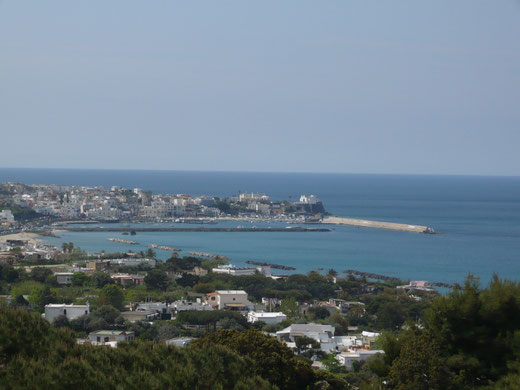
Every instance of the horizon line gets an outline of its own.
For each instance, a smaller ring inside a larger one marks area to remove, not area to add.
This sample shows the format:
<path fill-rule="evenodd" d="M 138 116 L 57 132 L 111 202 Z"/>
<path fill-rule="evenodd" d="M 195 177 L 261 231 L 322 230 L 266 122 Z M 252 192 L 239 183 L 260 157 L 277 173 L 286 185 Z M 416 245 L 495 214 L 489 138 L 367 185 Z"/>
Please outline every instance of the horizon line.
<path fill-rule="evenodd" d="M 481 174 L 459 173 L 391 173 L 387 172 L 383 173 L 365 172 L 342 172 L 320 171 L 268 171 L 246 170 L 202 170 L 196 169 L 192 170 L 188 169 L 160 169 L 138 168 L 66 168 L 44 167 L 9 167 L 1 166 L 0 169 L 13 170 L 19 169 L 22 170 L 39 170 L 90 171 L 122 171 L 129 172 L 133 171 L 148 172 L 172 172 L 195 173 L 239 173 L 262 174 L 289 174 L 344 175 L 358 175 L 391 176 L 442 176 L 465 177 L 505 177 L 518 178 L 520 175 L 502 174 Z"/>

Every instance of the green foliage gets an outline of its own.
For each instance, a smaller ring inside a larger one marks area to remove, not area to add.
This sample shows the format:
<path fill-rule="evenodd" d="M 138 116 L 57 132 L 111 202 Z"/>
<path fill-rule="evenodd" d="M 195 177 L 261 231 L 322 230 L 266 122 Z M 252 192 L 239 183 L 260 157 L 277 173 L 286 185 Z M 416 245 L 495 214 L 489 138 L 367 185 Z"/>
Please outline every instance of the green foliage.
<path fill-rule="evenodd" d="M 456 287 L 452 293 L 433 302 L 427 312 L 424 330 L 412 328 L 401 333 L 397 338 L 388 333 L 383 334 L 381 342 L 386 353 L 383 358 L 385 363 L 390 369 L 388 377 L 392 386 L 398 389 L 466 389 L 495 387 L 500 388 L 514 388 L 520 371 L 520 284 L 508 281 L 503 281 L 495 276 L 487 289 L 481 290 L 474 278 L 469 277 L 463 287 Z M 385 375 L 384 367 L 378 365 L 374 369 L 380 375 Z"/>
<path fill-rule="evenodd" d="M 329 354 L 328 354 L 326 358 L 322 360 L 321 361 L 326 369 L 332 373 L 336 373 L 340 371 L 341 367 L 341 363 L 336 359 L 335 354 L 331 353 Z"/>
<path fill-rule="evenodd" d="M 300 316 L 299 315 L 299 307 L 294 297 L 290 297 L 283 300 L 280 306 L 280 311 L 287 315 L 288 318 L 292 318 Z"/>
<path fill-rule="evenodd" d="M 114 282 L 110 275 L 104 272 L 94 272 L 90 278 L 92 286 L 96 288 L 103 288 L 105 285 L 109 284 L 113 284 Z"/>
<path fill-rule="evenodd" d="M 394 361 L 390 371 L 390 381 L 400 390 L 432 390 L 436 389 L 441 390 L 452 388 L 450 380 L 450 374 L 445 365 L 445 360 L 441 355 L 441 345 L 424 332 L 422 332 L 416 336 L 405 341 L 401 349 L 399 357 Z"/>
<path fill-rule="evenodd" d="M 4 263 L 0 263 L 0 281 L 5 281 L 9 283 L 15 282 L 19 280 L 20 276 L 20 272 L 16 269 L 11 266 Z"/>
<path fill-rule="evenodd" d="M 44 311 L 45 305 L 56 302 L 57 298 L 56 293 L 47 286 L 42 287 L 34 289 L 29 296 L 29 301 L 32 307 L 38 312 L 43 313 Z"/>
<path fill-rule="evenodd" d="M 165 272 L 158 269 L 151 269 L 145 277 L 145 283 L 148 288 L 151 289 L 165 290 L 168 286 L 169 280 L 167 275 Z"/>
<path fill-rule="evenodd" d="M 49 268 L 41 267 L 34 267 L 28 275 L 30 279 L 34 280 L 41 283 L 45 283 L 48 277 L 53 275 L 53 273 Z"/>
<path fill-rule="evenodd" d="M 190 349 L 197 349 L 204 350 L 213 344 L 224 346 L 236 352 L 243 357 L 251 359 L 251 367 L 254 373 L 262 377 L 282 389 L 303 389 L 311 384 L 314 379 L 313 371 L 307 364 L 302 361 L 297 359 L 291 351 L 274 338 L 266 335 L 255 329 L 252 328 L 244 332 L 240 332 L 231 330 L 224 330 L 210 333 L 201 339 L 195 340 L 190 344 Z"/>
<path fill-rule="evenodd" d="M 190 310 L 186 311 L 180 312 L 177 318 L 178 322 L 183 324 L 198 325 L 204 325 L 208 330 L 211 328 L 216 329 L 219 322 L 225 320 L 234 320 L 236 324 L 237 324 L 244 328 L 248 327 L 248 323 L 244 316 L 239 313 L 231 311 L 220 310 L 204 311 Z"/>
<path fill-rule="evenodd" d="M 309 367 L 296 360 L 292 353 L 275 340 L 258 332 L 250 335 L 227 330 L 234 336 L 241 335 L 241 350 L 234 352 L 231 347 L 233 343 L 222 334 L 215 334 L 215 342 L 206 339 L 197 346 L 180 349 L 139 341 L 120 343 L 116 349 L 76 344 L 74 336 L 69 331 L 55 328 L 36 314 L 18 310 L 0 308 L 0 387 L 12 389 L 68 389 L 75 388 L 100 390 L 132 389 L 237 389 L 274 390 L 278 388 L 272 378 L 281 381 L 284 389 L 300 389 L 312 385 L 315 375 Z"/>
<path fill-rule="evenodd" d="M 72 285 L 78 287 L 87 286 L 91 283 L 91 279 L 87 274 L 80 272 L 75 272 L 72 278 Z"/>
<path fill-rule="evenodd" d="M 122 310 L 124 306 L 124 294 L 120 287 L 116 285 L 112 284 L 107 284 L 101 289 L 99 297 L 99 303 L 102 305 L 110 305 L 120 310 Z"/>

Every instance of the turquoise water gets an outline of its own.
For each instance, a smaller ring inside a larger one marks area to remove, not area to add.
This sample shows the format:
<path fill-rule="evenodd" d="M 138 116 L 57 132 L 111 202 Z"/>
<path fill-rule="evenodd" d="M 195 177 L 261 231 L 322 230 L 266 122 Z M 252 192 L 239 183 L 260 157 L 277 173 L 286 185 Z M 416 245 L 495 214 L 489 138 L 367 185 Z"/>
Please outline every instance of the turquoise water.
<path fill-rule="evenodd" d="M 443 282 L 461 282 L 468 273 L 478 275 L 485 284 L 495 271 L 502 277 L 520 280 L 520 177 L 494 177 L 378 175 L 196 172 L 0 169 L 0 181 L 15 181 L 27 183 L 49 183 L 69 185 L 141 187 L 155 192 L 202 194 L 218 196 L 229 196 L 240 191 L 265 192 L 274 199 L 294 199 L 303 193 L 316 195 L 321 198 L 327 210 L 336 215 L 432 226 L 441 235 L 428 235 L 340 226 L 329 233 L 140 233 L 133 238 L 143 246 L 130 246 L 106 241 L 107 237 L 126 237 L 116 233 L 63 233 L 60 239 L 48 239 L 52 243 L 60 246 L 62 241 L 71 241 L 88 251 L 144 250 L 151 243 L 230 256 L 234 264 L 241 265 L 246 260 L 256 260 L 293 266 L 300 272 L 306 272 L 315 268 L 353 269 L 399 277 L 405 279 L 420 279 Z M 158 256 L 168 258 L 171 253 L 157 250 Z M 225 222 L 222 226 L 246 225 L 243 223 Z M 255 223 L 259 228 L 263 223 Z"/>

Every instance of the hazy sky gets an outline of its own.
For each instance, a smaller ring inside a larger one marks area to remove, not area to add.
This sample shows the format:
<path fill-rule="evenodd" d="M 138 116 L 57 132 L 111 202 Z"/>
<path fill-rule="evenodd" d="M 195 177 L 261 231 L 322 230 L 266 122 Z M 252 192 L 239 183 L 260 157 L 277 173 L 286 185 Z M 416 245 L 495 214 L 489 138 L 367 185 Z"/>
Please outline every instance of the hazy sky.
<path fill-rule="evenodd" d="M 520 0 L 348 1 L 114 1 L 46 1 L 0 0 L 0 167 L 123 168 L 190 170 L 310 171 L 372 173 L 520 174 Z"/>

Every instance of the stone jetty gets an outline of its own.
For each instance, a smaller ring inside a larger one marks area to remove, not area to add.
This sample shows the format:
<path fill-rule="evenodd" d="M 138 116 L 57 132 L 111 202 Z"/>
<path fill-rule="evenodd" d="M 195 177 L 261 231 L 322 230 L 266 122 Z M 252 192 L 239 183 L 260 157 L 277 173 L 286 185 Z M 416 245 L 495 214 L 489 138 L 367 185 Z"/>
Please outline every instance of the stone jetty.
<path fill-rule="evenodd" d="M 363 227 L 401 231 L 418 233 L 429 234 L 434 234 L 436 233 L 434 229 L 430 227 L 426 226 L 406 224 L 378 221 L 355 219 L 350 218 L 334 217 L 326 217 L 320 222 L 324 224 L 347 225 L 352 226 Z"/>

